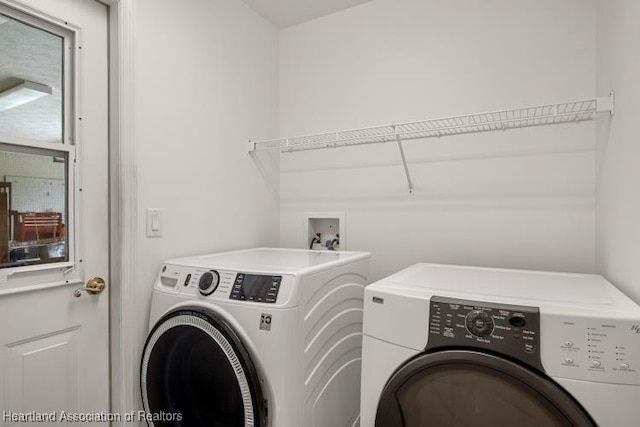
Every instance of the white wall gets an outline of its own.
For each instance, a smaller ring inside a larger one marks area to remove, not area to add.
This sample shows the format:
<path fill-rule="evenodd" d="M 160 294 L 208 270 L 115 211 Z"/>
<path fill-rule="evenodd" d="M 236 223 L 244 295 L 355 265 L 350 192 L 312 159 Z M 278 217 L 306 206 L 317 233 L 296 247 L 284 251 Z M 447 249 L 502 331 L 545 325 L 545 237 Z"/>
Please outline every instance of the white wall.
<path fill-rule="evenodd" d="M 595 124 L 587 123 L 405 142 L 405 148 L 417 194 L 410 197 L 396 145 L 392 144 L 286 154 L 281 159 L 281 246 L 305 246 L 304 211 L 346 211 L 348 250 L 371 250 L 374 279 L 419 261 L 587 272 L 595 271 Z M 360 6 L 280 32 L 280 125 L 283 136 L 289 136 L 595 97 L 596 0 L 533 1 L 487 0 L 425 1 L 421 0 L 375 0 Z"/>
<path fill-rule="evenodd" d="M 264 179 L 258 166 L 247 153 L 247 140 L 254 135 L 278 136 L 278 100 L 277 31 L 240 1 L 216 0 L 190 0 L 187 4 L 170 0 L 137 0 L 135 15 L 135 138 L 137 149 L 138 204 L 140 209 L 138 217 L 136 302 L 139 306 L 138 334 L 141 346 L 146 335 L 151 292 L 154 279 L 163 261 L 170 258 L 255 246 L 277 246 L 279 242 L 279 201 L 271 189 L 279 184 Z M 164 237 L 146 238 L 145 211 L 147 207 L 164 208 Z"/>
<path fill-rule="evenodd" d="M 640 194 L 638 187 L 640 180 L 640 140 L 638 130 L 634 127 L 640 116 L 640 51 L 637 44 L 640 39 L 640 3 L 636 0 L 598 0 L 597 88 L 600 93 L 605 93 L 612 89 L 616 91 L 616 114 L 612 119 L 604 118 L 598 122 L 598 151 L 597 254 L 598 270 L 640 304 Z"/>

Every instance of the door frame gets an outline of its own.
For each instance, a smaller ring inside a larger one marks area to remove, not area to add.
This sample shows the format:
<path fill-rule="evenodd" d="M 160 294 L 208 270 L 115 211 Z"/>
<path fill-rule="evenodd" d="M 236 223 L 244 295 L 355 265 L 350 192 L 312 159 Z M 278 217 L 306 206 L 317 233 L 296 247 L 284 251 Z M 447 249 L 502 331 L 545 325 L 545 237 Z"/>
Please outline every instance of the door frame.
<path fill-rule="evenodd" d="M 110 296 L 111 412 L 123 414 L 140 409 L 138 383 L 139 346 L 137 334 L 135 286 L 136 280 L 136 246 L 138 207 L 136 153 L 134 137 L 134 24 L 135 0 L 97 0 L 108 6 L 109 32 L 109 125 L 110 253 L 110 273 L 111 277 Z M 123 420 L 119 425 L 125 425 Z"/>

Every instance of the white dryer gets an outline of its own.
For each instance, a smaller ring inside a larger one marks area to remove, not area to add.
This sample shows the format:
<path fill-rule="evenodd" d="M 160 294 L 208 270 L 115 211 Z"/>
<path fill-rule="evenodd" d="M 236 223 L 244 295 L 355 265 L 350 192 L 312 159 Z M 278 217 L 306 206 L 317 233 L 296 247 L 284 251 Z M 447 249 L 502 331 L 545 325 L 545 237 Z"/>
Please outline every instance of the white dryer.
<path fill-rule="evenodd" d="M 365 300 L 361 415 L 363 427 L 467 427 L 515 426 L 636 427 L 640 422 L 640 308 L 601 276 L 418 264 L 366 287 Z"/>
<path fill-rule="evenodd" d="M 281 427 L 304 427 L 353 426 L 359 419 L 363 295 L 369 269 L 369 253 L 272 249 L 262 248 L 172 260 L 163 265 L 154 287 L 150 320 L 150 331 L 143 353 L 141 365 L 141 392 L 149 426 L 226 427 L 268 426 Z"/>

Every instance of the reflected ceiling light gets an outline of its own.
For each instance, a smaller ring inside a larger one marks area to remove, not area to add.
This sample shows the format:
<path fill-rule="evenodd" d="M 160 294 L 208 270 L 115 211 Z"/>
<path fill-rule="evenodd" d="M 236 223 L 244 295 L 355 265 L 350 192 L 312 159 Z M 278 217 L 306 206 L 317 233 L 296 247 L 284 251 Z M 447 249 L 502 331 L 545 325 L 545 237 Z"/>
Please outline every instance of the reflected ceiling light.
<path fill-rule="evenodd" d="M 46 96 L 52 95 L 52 88 L 43 84 L 24 80 L 16 85 L 4 90 L 0 94 L 0 111 L 4 111 L 27 103 Z"/>

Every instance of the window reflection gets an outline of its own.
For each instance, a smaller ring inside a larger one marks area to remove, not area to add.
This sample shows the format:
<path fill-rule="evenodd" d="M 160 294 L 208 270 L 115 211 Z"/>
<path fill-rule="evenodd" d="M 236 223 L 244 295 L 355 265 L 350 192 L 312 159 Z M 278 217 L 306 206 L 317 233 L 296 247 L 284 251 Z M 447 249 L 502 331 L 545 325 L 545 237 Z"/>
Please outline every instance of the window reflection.
<path fill-rule="evenodd" d="M 67 235 L 66 222 L 67 214 L 66 155 L 54 156 L 50 154 L 38 154 L 8 151 L 2 150 L 0 156 L 0 267 L 4 268 L 27 265 L 67 261 Z"/>
<path fill-rule="evenodd" d="M 4 15 L 0 15 L 0 135 L 45 142 L 58 143 L 62 142 L 63 134 L 63 66 L 64 41 L 62 37 L 34 27 Z"/>

